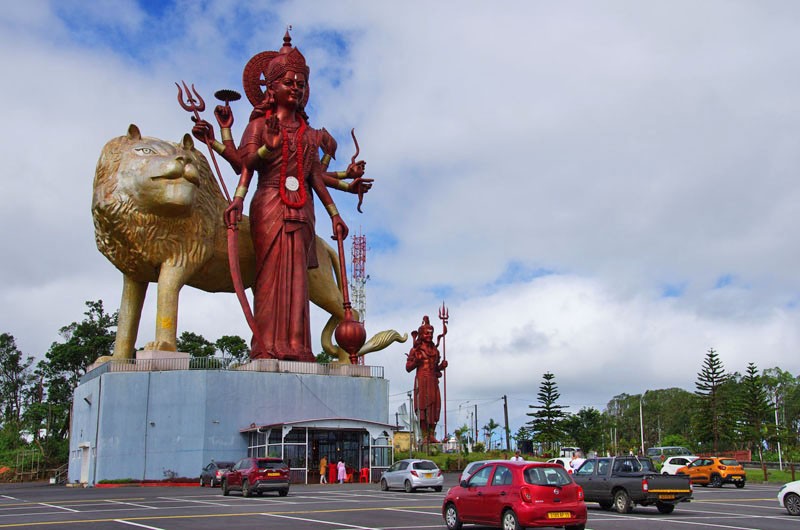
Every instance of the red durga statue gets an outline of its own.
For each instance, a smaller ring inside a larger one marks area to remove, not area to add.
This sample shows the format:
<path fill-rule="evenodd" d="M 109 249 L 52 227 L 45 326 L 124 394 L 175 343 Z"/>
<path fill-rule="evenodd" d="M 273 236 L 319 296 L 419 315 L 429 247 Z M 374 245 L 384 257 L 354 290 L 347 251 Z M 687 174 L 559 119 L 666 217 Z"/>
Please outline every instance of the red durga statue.
<path fill-rule="evenodd" d="M 448 365 L 447 360 L 441 361 L 438 347 L 441 340 L 447 332 L 447 323 L 443 320 L 443 333 L 437 337 L 436 343 L 433 342 L 433 327 L 430 323 L 428 316 L 424 316 L 422 324 L 417 331 L 412 331 L 413 345 L 407 357 L 406 370 L 410 372 L 416 369 L 414 388 L 414 409 L 419 419 L 421 430 L 421 438 L 427 443 L 437 443 L 434 435 L 436 426 L 439 420 L 441 409 L 441 398 L 438 381 L 442 376 Z"/>

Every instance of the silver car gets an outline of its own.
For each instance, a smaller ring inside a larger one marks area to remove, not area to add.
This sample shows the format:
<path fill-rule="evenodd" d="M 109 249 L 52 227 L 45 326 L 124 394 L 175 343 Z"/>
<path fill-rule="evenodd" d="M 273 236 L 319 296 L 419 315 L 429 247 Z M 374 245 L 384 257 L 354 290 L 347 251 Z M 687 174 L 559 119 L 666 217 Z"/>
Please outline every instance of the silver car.
<path fill-rule="evenodd" d="M 459 482 L 466 480 L 479 468 L 488 463 L 501 462 L 505 460 L 478 460 L 470 463 L 466 466 L 462 473 L 460 477 Z"/>
<path fill-rule="evenodd" d="M 382 474 L 380 482 L 381 490 L 386 491 L 392 488 L 403 488 L 408 494 L 419 488 L 431 488 L 437 492 L 442 491 L 444 479 L 442 472 L 433 461 L 420 459 L 404 459 L 396 462 L 387 470 Z"/>

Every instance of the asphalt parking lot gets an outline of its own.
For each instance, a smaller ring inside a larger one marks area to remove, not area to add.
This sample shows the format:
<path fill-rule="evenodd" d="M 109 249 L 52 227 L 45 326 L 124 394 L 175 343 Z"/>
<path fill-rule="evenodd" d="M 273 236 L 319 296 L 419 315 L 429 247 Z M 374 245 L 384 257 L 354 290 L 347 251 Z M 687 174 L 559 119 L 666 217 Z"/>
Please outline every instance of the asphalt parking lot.
<path fill-rule="evenodd" d="M 20 485 L 0 485 L 0 528 L 64 528 L 129 530 L 137 528 L 156 530 L 212 529 L 323 530 L 372 529 L 409 529 L 445 528 L 440 512 L 443 493 L 423 490 L 410 494 L 399 491 L 381 492 L 378 484 L 293 485 L 287 498 L 267 493 L 262 497 L 244 498 L 237 494 L 223 498 L 219 489 L 175 487 L 69 488 L 57 486 L 24 484 Z M 743 490 L 728 486 L 721 489 L 696 487 L 694 502 L 679 505 L 672 515 L 660 515 L 655 508 L 636 508 L 632 514 L 624 515 L 600 510 L 596 504 L 589 504 L 589 530 L 667 530 L 684 529 L 769 530 L 800 529 L 800 517 L 791 517 L 777 505 L 777 485 L 748 484 Z M 455 484 L 458 476 L 447 474 L 445 488 Z"/>

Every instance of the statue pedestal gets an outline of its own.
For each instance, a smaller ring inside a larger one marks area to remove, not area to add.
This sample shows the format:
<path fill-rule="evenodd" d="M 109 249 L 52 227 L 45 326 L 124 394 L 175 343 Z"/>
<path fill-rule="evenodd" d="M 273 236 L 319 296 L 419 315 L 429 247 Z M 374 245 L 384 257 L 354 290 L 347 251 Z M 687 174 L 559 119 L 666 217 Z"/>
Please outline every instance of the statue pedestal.
<path fill-rule="evenodd" d="M 342 375 L 320 375 L 329 367 L 324 365 L 266 360 L 248 364 L 247 369 L 190 369 L 188 356 L 175 357 L 175 352 L 145 353 L 135 361 L 105 363 L 85 376 L 74 391 L 68 482 L 93 485 L 103 480 L 124 479 L 157 481 L 175 477 L 198 478 L 202 468 L 212 460 L 236 461 L 247 456 L 256 434 L 273 431 L 272 437 L 279 436 L 275 450 L 282 451 L 280 441 L 296 428 L 340 433 L 363 431 L 375 439 L 393 435 L 393 425 L 389 424 L 389 382 L 384 379 L 381 367 L 360 366 L 352 373 L 343 366 L 332 371 Z M 314 469 L 310 443 L 304 463 L 299 467 L 297 455 L 292 465 L 292 473 Z M 259 438 L 262 451 L 266 442 Z"/>

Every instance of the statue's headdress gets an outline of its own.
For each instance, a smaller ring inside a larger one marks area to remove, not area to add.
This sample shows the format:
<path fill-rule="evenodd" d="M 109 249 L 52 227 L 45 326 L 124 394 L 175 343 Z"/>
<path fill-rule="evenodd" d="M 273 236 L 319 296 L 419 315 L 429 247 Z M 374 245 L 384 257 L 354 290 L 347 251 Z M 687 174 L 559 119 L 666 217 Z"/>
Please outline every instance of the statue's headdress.
<path fill-rule="evenodd" d="M 269 84 L 282 77 L 288 71 L 304 74 L 308 83 L 310 72 L 304 57 L 300 51 L 292 46 L 288 29 L 284 35 L 282 48 L 278 51 L 264 51 L 251 58 L 246 65 L 243 74 L 243 85 L 246 96 L 254 108 L 262 105 Z M 307 84 L 304 97 L 300 107 L 304 108 L 308 101 L 310 91 Z"/>

